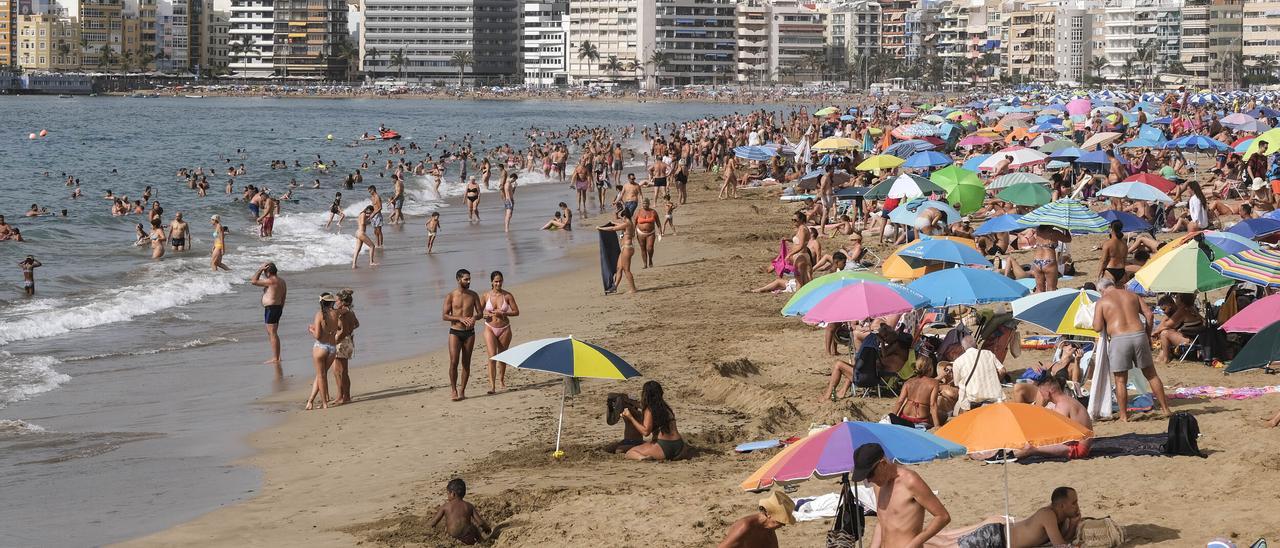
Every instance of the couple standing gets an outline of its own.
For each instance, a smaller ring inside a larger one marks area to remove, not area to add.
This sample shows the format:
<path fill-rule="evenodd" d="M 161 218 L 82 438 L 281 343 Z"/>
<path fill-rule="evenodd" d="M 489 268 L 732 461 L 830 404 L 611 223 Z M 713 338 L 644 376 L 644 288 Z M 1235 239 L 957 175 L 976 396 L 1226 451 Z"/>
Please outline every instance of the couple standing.
<path fill-rule="evenodd" d="M 320 396 L 319 405 L 326 409 L 330 404 L 341 405 L 351 402 L 348 366 L 354 351 L 353 334 L 360 324 L 352 308 L 353 300 L 353 291 L 347 287 L 334 294 L 323 292 L 319 299 L 319 309 L 307 330 L 317 340 L 313 345 L 312 354 L 316 375 L 305 409 L 310 410 L 314 408 L 316 397 Z M 328 370 L 333 367 L 338 396 L 333 400 L 329 400 Z"/>
<path fill-rule="evenodd" d="M 505 377 L 506 365 L 491 359 L 497 354 L 504 351 L 510 346 L 512 335 L 510 319 L 520 313 L 513 294 L 503 289 L 503 274 L 499 271 L 494 271 L 490 274 L 491 290 L 482 297 L 470 289 L 471 275 L 467 269 L 459 269 L 455 276 L 458 286 L 446 296 L 443 304 L 442 319 L 450 324 L 448 340 L 449 360 L 449 375 L 452 402 L 466 399 L 465 389 L 470 375 L 471 356 L 475 341 L 475 324 L 480 318 L 485 320 L 484 335 L 489 357 L 489 394 L 494 394 L 499 389 L 506 390 Z"/>

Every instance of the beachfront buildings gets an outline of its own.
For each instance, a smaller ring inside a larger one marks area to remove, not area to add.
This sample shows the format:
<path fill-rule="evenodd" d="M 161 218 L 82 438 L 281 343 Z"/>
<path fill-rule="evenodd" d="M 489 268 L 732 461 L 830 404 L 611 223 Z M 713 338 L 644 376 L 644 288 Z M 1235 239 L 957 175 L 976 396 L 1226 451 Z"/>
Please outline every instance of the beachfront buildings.
<path fill-rule="evenodd" d="M 736 80 L 735 72 L 736 68 L 735 55 L 737 46 L 735 6 L 732 0 L 656 0 L 656 13 L 654 51 L 663 52 L 653 67 L 657 84 L 661 86 L 680 85 L 700 85 L 730 83 Z M 620 64 L 610 69 L 610 60 L 605 59 L 606 70 L 614 73 L 627 70 L 627 66 Z"/>
<path fill-rule="evenodd" d="M 1180 58 L 1182 0 L 1105 0 L 1104 6 L 1105 48 L 1106 68 L 1104 73 L 1108 79 L 1129 81 L 1136 80 L 1149 84 Z"/>
<path fill-rule="evenodd" d="M 236 75 L 248 77 L 268 77 L 274 75 L 274 0 L 231 0 L 229 24 L 229 70 Z"/>
<path fill-rule="evenodd" d="M 793 0 L 773 0 L 770 11 L 769 58 L 769 70 L 773 81 L 794 83 L 820 80 L 829 75 L 832 65 L 827 40 L 826 12 L 814 4 Z"/>
<path fill-rule="evenodd" d="M 656 47 L 656 0 L 572 0 L 569 6 L 568 70 L 570 82 L 574 84 L 600 83 L 611 85 L 641 81 L 647 85 L 655 81 L 656 65 L 662 64 L 663 56 Z M 625 68 L 623 72 L 607 70 L 607 65 L 613 58 Z M 635 71 L 625 72 L 626 67 L 632 67 Z"/>
<path fill-rule="evenodd" d="M 525 0 L 522 6 L 522 32 L 521 59 L 525 85 L 537 87 L 560 86 L 568 84 L 568 0 Z"/>
<path fill-rule="evenodd" d="M 0 0 L 0 67 L 7 67 L 16 64 L 16 45 L 17 5 L 16 0 Z"/>
<path fill-rule="evenodd" d="M 79 24 L 74 20 L 56 15 L 45 13 L 18 16 L 16 57 L 18 66 L 26 70 L 43 71 L 65 71 L 78 69 L 80 65 Z"/>
<path fill-rule="evenodd" d="M 748 84 L 761 84 L 769 79 L 769 30 L 770 26 L 768 8 L 764 0 L 744 0 L 737 5 L 735 14 L 737 50 L 735 55 L 736 61 L 736 78 L 739 83 Z"/>
<path fill-rule="evenodd" d="M 273 72 L 281 76 L 343 79 L 347 71 L 347 60 L 339 55 L 339 43 L 346 40 L 347 16 L 348 12 L 345 0 L 274 0 L 273 7 L 274 24 L 272 50 Z"/>
<path fill-rule="evenodd" d="M 360 52 L 365 73 L 376 79 L 419 81 L 458 81 L 460 73 L 471 81 L 514 82 L 520 79 L 520 22 L 522 5 L 516 0 L 364 0 L 360 36 Z"/>
<path fill-rule="evenodd" d="M 881 15 L 880 4 L 873 0 L 856 0 L 832 6 L 827 16 L 828 40 L 835 59 L 835 66 L 844 68 L 845 72 L 842 79 L 857 83 L 862 88 L 868 84 L 871 60 L 880 53 Z"/>
<path fill-rule="evenodd" d="M 82 47 L 82 67 L 94 69 L 108 69 L 118 66 L 124 40 L 123 3 L 119 0 L 79 0 L 80 41 L 78 45 Z"/>

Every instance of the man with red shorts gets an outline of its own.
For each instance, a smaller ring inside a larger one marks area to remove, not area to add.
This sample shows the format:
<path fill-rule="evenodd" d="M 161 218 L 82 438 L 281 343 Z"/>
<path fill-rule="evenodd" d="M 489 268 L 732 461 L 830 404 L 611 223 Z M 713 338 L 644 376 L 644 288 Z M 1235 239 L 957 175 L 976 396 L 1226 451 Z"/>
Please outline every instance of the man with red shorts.
<path fill-rule="evenodd" d="M 1041 401 L 1047 404 L 1052 403 L 1054 411 L 1076 422 L 1088 430 L 1092 430 L 1092 422 L 1086 408 L 1077 400 L 1064 391 L 1064 380 L 1060 377 L 1045 372 L 1036 382 Z M 1051 457 L 1065 457 L 1071 460 L 1081 459 L 1089 456 L 1092 441 L 1087 438 L 1077 442 L 1072 441 L 1061 444 L 1037 447 L 1028 446 L 1015 452 L 1015 456 L 1019 458 L 1036 455 Z"/>

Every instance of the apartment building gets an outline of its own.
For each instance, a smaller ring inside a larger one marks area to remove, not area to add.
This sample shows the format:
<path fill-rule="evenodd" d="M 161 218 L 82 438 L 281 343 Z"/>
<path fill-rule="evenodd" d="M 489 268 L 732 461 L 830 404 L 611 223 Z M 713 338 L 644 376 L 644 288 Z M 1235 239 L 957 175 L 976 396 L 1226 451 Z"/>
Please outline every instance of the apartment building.
<path fill-rule="evenodd" d="M 770 9 L 770 49 L 769 53 L 770 73 L 775 81 L 795 82 L 816 81 L 823 77 L 809 61 L 817 56 L 828 56 L 830 52 L 826 48 L 827 14 L 813 4 L 804 3 L 797 0 L 774 0 Z"/>
<path fill-rule="evenodd" d="M 274 0 L 231 0 L 229 23 L 229 70 L 236 75 L 248 77 L 268 77 L 274 75 Z M 189 36 L 184 32 L 184 47 L 189 48 Z M 183 11 L 184 17 L 188 12 L 184 7 Z"/>
<path fill-rule="evenodd" d="M 82 64 L 87 69 L 108 69 L 119 66 L 119 56 L 123 52 L 124 34 L 123 5 L 121 0 L 79 0 L 80 41 L 83 45 Z"/>
<path fill-rule="evenodd" d="M 191 30 L 190 10 L 191 0 L 158 0 L 156 7 L 156 34 L 158 55 L 157 70 L 168 73 L 186 73 L 192 69 L 190 28 Z"/>
<path fill-rule="evenodd" d="M 733 0 L 655 0 L 655 50 L 663 52 L 667 59 L 662 65 L 653 67 L 658 85 L 700 85 L 730 83 L 736 80 L 736 12 Z"/>
<path fill-rule="evenodd" d="M 603 68 L 609 57 L 614 57 L 625 66 L 630 63 L 637 63 L 645 68 L 646 86 L 656 82 L 657 67 L 651 62 L 658 51 L 656 40 L 656 0 L 574 0 L 569 4 L 569 42 L 568 59 L 570 82 L 576 84 L 599 82 L 637 82 L 640 76 L 627 74 L 611 74 Z M 598 53 L 595 58 L 584 55 L 584 47 Z"/>
<path fill-rule="evenodd" d="M 893 58 L 906 60 L 907 56 L 907 38 L 906 33 L 907 13 L 913 9 L 916 4 L 915 0 L 882 0 L 880 4 L 882 13 L 881 34 L 881 48 L 883 53 Z"/>
<path fill-rule="evenodd" d="M 1055 28 L 1057 11 L 1055 7 L 1046 3 L 1014 5 L 1014 10 L 1007 15 L 1008 27 L 1005 66 L 1007 76 L 1015 82 L 1054 82 L 1058 77 L 1054 64 Z"/>
<path fill-rule="evenodd" d="M 345 0 L 273 0 L 274 31 L 272 47 L 273 71 L 279 76 L 333 79 L 344 79 L 347 72 L 347 61 L 338 55 L 338 45 L 347 37 L 347 6 Z M 203 39 L 199 39 L 198 45 L 203 45 Z"/>
<path fill-rule="evenodd" d="M 522 6 L 517 0 L 365 0 L 361 31 L 361 54 L 366 72 L 373 77 L 414 80 L 457 81 L 459 70 L 454 56 L 469 57 L 469 63 L 462 67 L 463 72 L 469 79 L 495 82 L 517 80 L 520 74 L 520 22 Z"/>
<path fill-rule="evenodd" d="M 47 14 L 19 15 L 17 30 L 17 64 L 25 70 L 32 71 L 54 71 L 77 70 L 80 64 L 79 27 L 77 20 Z"/>
<path fill-rule="evenodd" d="M 17 5 L 15 0 L 0 0 L 0 68 L 16 65 L 17 11 Z"/>
<path fill-rule="evenodd" d="M 1180 59 L 1182 36 L 1181 24 L 1182 0 L 1105 0 L 1104 8 L 1105 18 L 1105 56 L 1108 61 L 1107 74 L 1108 79 L 1131 80 L 1135 79 L 1152 80 L 1165 69 Z"/>
<path fill-rule="evenodd" d="M 770 23 L 769 8 L 765 0 L 745 0 L 736 6 L 736 35 L 737 49 L 736 53 L 737 67 L 736 71 L 738 82 L 760 84 L 769 80 L 770 73 L 769 52 L 769 35 Z"/>
<path fill-rule="evenodd" d="M 1093 27 L 1092 14 L 1082 5 L 1057 7 L 1055 14 L 1055 20 L 1053 52 L 1053 73 L 1056 83 L 1071 86 L 1082 86 L 1089 76 L 1089 64 L 1093 54 L 1091 34 Z"/>
<path fill-rule="evenodd" d="M 522 40 L 521 58 L 525 84 L 539 87 L 560 86 L 568 84 L 568 0 L 531 0 L 523 2 L 522 21 Z"/>
<path fill-rule="evenodd" d="M 881 18 L 880 5 L 877 1 L 862 0 L 833 5 L 827 18 L 828 28 L 828 42 L 837 58 L 836 66 L 862 70 L 852 80 L 869 84 L 866 80 L 868 66 L 867 61 L 880 53 Z M 851 80 L 846 72 L 844 80 Z"/>

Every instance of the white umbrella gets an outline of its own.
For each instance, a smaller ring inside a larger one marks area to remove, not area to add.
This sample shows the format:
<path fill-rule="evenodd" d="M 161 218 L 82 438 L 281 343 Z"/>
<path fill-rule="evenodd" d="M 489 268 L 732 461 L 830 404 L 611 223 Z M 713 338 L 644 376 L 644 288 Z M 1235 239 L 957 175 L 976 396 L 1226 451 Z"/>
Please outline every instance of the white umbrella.
<path fill-rule="evenodd" d="M 1048 158 L 1048 156 L 1034 149 L 1022 147 L 1010 147 L 991 155 L 991 156 L 978 165 L 980 171 L 992 171 L 996 170 L 998 165 L 1008 157 L 1011 157 L 1011 162 L 1008 166 L 1009 169 L 1016 169 L 1045 162 Z"/>

